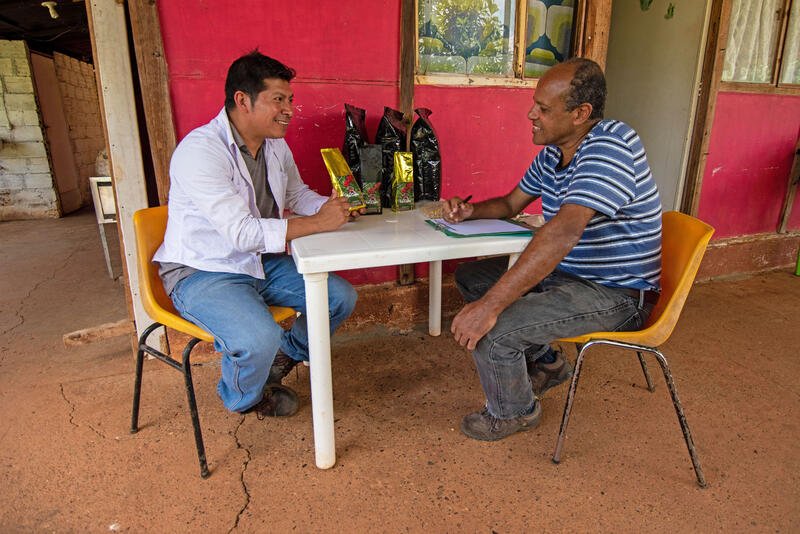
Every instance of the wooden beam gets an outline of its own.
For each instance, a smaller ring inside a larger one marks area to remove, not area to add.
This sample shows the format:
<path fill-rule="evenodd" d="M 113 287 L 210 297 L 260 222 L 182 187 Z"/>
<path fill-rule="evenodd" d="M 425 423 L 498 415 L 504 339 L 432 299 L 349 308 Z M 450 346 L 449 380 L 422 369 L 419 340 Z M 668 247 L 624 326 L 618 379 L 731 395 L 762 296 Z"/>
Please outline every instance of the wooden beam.
<path fill-rule="evenodd" d="M 700 93 L 696 107 L 697 111 L 694 121 L 685 182 L 683 190 L 680 211 L 693 216 L 697 215 L 713 121 L 717 97 L 719 92 L 730 20 L 731 0 L 712 0 L 711 10 L 700 83 Z"/>
<path fill-rule="evenodd" d="M 572 55 L 575 57 L 584 57 L 584 39 L 586 27 L 586 17 L 588 0 L 579 0 L 576 5 L 574 10 L 573 33 L 571 40 Z"/>
<path fill-rule="evenodd" d="M 416 58 L 416 0 L 402 0 L 401 9 L 401 32 L 399 89 L 400 95 L 400 109 L 403 113 L 403 122 L 406 128 L 406 151 L 410 151 L 411 137 L 411 128 L 413 119 L 414 97 L 414 81 Z M 403 285 L 409 285 L 414 283 L 414 268 L 412 264 L 398 265 L 398 284 Z"/>
<path fill-rule="evenodd" d="M 788 223 L 800 179 L 800 139 L 798 139 L 793 160 L 793 164 L 789 174 L 787 191 L 783 203 L 781 213 L 779 220 L 778 233 L 785 233 L 787 230 Z"/>
<path fill-rule="evenodd" d="M 604 71 L 607 55 L 611 21 L 612 0 L 595 0 L 587 2 L 584 24 L 583 57 L 593 60 L 598 63 Z"/>
<path fill-rule="evenodd" d="M 148 206 L 133 88 L 124 5 L 114 0 L 91 0 L 86 2 L 101 108 L 111 164 L 112 177 L 117 205 L 118 224 L 121 235 L 121 246 L 124 252 L 125 281 L 128 286 L 134 321 L 139 335 L 153 321 L 148 317 L 141 304 L 136 258 L 136 248 L 133 224 L 133 213 Z"/>
<path fill-rule="evenodd" d="M 524 79 L 525 61 L 526 54 L 525 49 L 527 26 L 527 11 L 528 1 L 517 2 L 515 16 L 514 49 L 513 71 L 516 79 Z"/>
<path fill-rule="evenodd" d="M 129 320 L 135 323 L 135 318 L 133 302 L 130 289 L 130 283 L 125 256 L 125 244 L 123 241 L 121 226 L 117 222 L 116 227 L 122 263 L 122 271 L 121 276 L 123 284 L 126 303 L 126 309 Z M 102 125 L 104 136 L 106 150 L 109 160 L 109 169 L 113 168 L 111 161 L 111 154 L 108 130 L 105 118 L 103 94 L 101 81 L 98 68 L 94 68 L 95 80 L 95 84 L 97 89 L 99 106 L 102 118 Z M 95 38 L 93 25 L 94 23 L 90 8 L 86 5 L 87 18 L 93 57 L 95 66 L 97 63 L 97 44 Z M 138 340 L 135 330 L 130 334 L 130 341 L 133 354 L 136 355 L 138 348 Z M 117 213 L 119 212 L 118 201 L 115 193 L 115 209 Z"/>
<path fill-rule="evenodd" d="M 150 150 L 155 171 L 159 205 L 166 205 L 170 183 L 169 174 L 169 165 L 171 156 L 176 146 L 176 138 L 169 89 L 169 83 L 157 7 L 156 3 L 151 0 L 129 0 L 127 4 L 129 13 L 145 117 L 150 146 L 145 148 Z"/>
<path fill-rule="evenodd" d="M 124 335 L 135 333 L 135 328 L 133 323 L 128 319 L 124 319 L 113 323 L 107 323 L 79 330 L 69 333 L 63 335 L 62 339 L 65 346 L 77 346 Z"/>

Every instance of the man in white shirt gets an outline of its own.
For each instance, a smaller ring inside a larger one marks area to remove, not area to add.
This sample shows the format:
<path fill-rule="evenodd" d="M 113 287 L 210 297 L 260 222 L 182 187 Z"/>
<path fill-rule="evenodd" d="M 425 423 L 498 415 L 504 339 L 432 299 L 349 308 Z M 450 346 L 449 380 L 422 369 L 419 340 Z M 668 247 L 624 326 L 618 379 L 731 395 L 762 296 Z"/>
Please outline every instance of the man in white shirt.
<path fill-rule="evenodd" d="M 190 132 L 179 144 L 172 156 L 170 167 L 169 217 L 164 242 L 154 256 L 166 290 L 181 315 L 214 335 L 214 348 L 222 354 L 222 376 L 217 390 L 227 409 L 239 412 L 255 411 L 261 416 L 293 416 L 299 406 L 296 393 L 279 382 L 300 361 L 309 359 L 304 282 L 290 255 L 285 254 L 287 242 L 295 238 L 336 229 L 360 213 L 350 213 L 347 201 L 334 193 L 328 198 L 311 191 L 302 181 L 284 136 L 294 113 L 290 83 L 296 73 L 278 61 L 261 54 L 256 50 L 235 60 L 228 71 L 225 86 L 225 106 L 211 122 Z M 334 274 L 328 280 L 331 333 L 352 313 L 358 295 L 350 284 Z M 302 313 L 288 332 L 273 320 L 268 305 L 290 307 Z M 287 208 L 299 217 L 283 218 Z"/>

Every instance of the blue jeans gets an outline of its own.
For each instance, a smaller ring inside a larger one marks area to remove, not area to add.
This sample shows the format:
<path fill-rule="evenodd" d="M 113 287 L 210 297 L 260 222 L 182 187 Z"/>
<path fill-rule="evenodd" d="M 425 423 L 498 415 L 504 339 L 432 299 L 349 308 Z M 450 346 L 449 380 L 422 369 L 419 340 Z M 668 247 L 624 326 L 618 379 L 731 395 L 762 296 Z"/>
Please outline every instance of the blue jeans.
<path fill-rule="evenodd" d="M 264 280 L 241 274 L 199 271 L 178 282 L 171 295 L 175 307 L 182 316 L 212 334 L 214 338 L 214 348 L 222 354 L 222 376 L 218 384 L 218 394 L 229 411 L 245 411 L 261 400 L 271 365 L 279 348 L 289 357 L 300 361 L 309 359 L 304 280 L 290 255 L 264 254 L 262 259 L 265 275 Z M 330 327 L 331 334 L 353 311 L 357 297 L 356 291 L 347 281 L 331 273 L 328 280 Z M 274 320 L 269 310 L 268 305 L 289 307 L 301 313 L 290 330 L 286 331 Z"/>
<path fill-rule="evenodd" d="M 550 350 L 550 343 L 557 339 L 599 331 L 630 331 L 640 329 L 648 318 L 653 306 L 645 303 L 640 307 L 639 299 L 620 289 L 601 285 L 563 271 L 555 270 L 501 313 L 495 325 L 477 344 L 473 356 L 487 401 L 486 405 L 491 415 L 501 419 L 511 419 L 528 412 L 533 406 L 535 398 L 527 372 L 526 359 L 536 360 Z M 497 257 L 459 265 L 455 273 L 457 288 L 468 302 L 479 300 L 497 281 L 507 269 L 508 257 Z"/>

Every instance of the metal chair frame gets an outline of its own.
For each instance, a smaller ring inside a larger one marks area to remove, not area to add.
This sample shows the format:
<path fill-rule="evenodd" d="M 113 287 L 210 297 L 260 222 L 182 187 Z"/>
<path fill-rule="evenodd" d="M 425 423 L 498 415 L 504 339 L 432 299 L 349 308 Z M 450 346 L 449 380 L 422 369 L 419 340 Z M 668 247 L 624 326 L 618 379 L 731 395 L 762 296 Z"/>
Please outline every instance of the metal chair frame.
<path fill-rule="evenodd" d="M 208 478 L 210 473 L 208 468 L 192 378 L 190 356 L 193 349 L 200 341 L 214 342 L 213 336 L 201 328 L 181 317 L 175 309 L 164 289 L 151 258 L 162 242 L 167 220 L 167 206 L 161 206 L 137 211 L 134 215 L 134 224 L 137 246 L 137 263 L 142 304 L 146 312 L 155 322 L 144 330 L 139 339 L 136 363 L 136 371 L 130 433 L 137 433 L 142 381 L 144 353 L 149 354 L 183 374 L 202 478 Z M 153 331 L 165 325 L 192 337 L 183 350 L 182 361 L 177 360 L 146 343 Z M 295 311 L 290 308 L 270 305 L 270 310 L 276 322 L 280 322 L 294 315 Z"/>
<path fill-rule="evenodd" d="M 661 368 L 672 399 L 673 404 L 695 472 L 698 485 L 702 488 L 708 487 L 705 479 L 687 420 L 666 358 L 661 352 L 654 348 L 615 341 L 601 340 L 590 340 L 583 345 L 577 344 L 579 349 L 560 427 L 559 434 L 552 460 L 556 464 L 560 463 L 561 454 L 563 449 L 568 425 L 584 357 L 589 347 L 598 344 L 606 344 L 636 350 L 638 358 L 650 392 L 654 392 L 655 388 L 642 353 L 644 351 L 654 353 Z"/>
<path fill-rule="evenodd" d="M 668 339 L 674 328 L 686 299 L 713 231 L 712 227 L 690 216 L 676 212 L 665 212 L 663 216 L 662 253 L 662 293 L 644 329 L 631 332 L 598 332 L 557 340 L 561 342 L 574 342 L 578 348 L 578 355 L 565 405 L 557 441 L 552 459 L 555 464 L 560 462 L 583 361 L 588 349 L 595 344 L 604 344 L 636 350 L 649 392 L 653 392 L 655 388 L 642 353 L 649 352 L 656 356 L 667 384 L 699 485 L 702 489 L 707 486 L 686 417 L 666 358 L 657 348 Z"/>
<path fill-rule="evenodd" d="M 202 479 L 208 478 L 210 474 L 207 463 L 204 445 L 197 407 L 191 370 L 190 355 L 192 350 L 201 339 L 194 337 L 187 344 L 183 351 L 182 362 L 174 359 L 147 344 L 146 341 L 150 334 L 158 328 L 164 326 L 160 323 L 153 323 L 140 335 L 136 363 L 136 370 L 131 425 L 130 434 L 138 433 L 138 421 L 144 354 L 146 353 L 169 365 L 183 374 L 188 403 L 193 426 L 195 440 Z"/>

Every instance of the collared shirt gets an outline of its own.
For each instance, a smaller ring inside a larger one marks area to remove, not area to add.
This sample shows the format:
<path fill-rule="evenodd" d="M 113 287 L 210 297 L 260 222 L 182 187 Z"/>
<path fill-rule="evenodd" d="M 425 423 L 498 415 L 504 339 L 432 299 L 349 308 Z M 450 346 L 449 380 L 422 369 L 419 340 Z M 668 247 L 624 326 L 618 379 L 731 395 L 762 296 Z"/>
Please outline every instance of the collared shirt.
<path fill-rule="evenodd" d="M 572 203 L 592 208 L 596 212 L 587 225 L 580 239 L 559 265 L 560 269 L 607 286 L 618 286 L 639 289 L 658 289 L 661 270 L 661 202 L 657 187 L 651 173 L 643 145 L 637 133 L 629 126 L 617 120 L 601 120 L 589 133 L 565 168 L 560 168 L 561 152 L 556 146 L 547 146 L 537 156 L 519 184 L 521 191 L 533 196 L 541 196 L 544 219 L 549 221 L 559 210 L 562 205 Z"/>
<path fill-rule="evenodd" d="M 267 178 L 267 170 L 264 159 L 264 153 L 263 146 L 259 146 L 255 157 L 252 156 L 245 142 L 239 133 L 234 124 L 230 123 L 231 129 L 234 140 L 239 148 L 246 166 L 251 178 L 256 198 L 256 204 L 262 218 L 277 218 L 274 199 Z"/>
<path fill-rule="evenodd" d="M 255 193 L 257 208 L 262 218 L 278 218 L 273 196 L 267 180 L 267 171 L 264 156 L 263 146 L 259 146 L 255 158 L 251 154 L 248 147 L 235 126 L 228 117 L 233 138 L 241 153 L 252 182 Z M 179 263 L 160 262 L 159 273 L 162 280 L 165 290 L 169 296 L 177 283 L 199 270 Z"/>
<path fill-rule="evenodd" d="M 222 110 L 211 122 L 192 131 L 180 142 L 171 159 L 168 221 L 164 241 L 152 259 L 160 263 L 176 263 L 200 270 L 246 274 L 261 279 L 265 278 L 260 259 L 261 253 L 279 253 L 285 251 L 287 224 L 282 212 L 287 208 L 297 215 L 306 216 L 315 214 L 328 198 L 312 191 L 302 181 L 290 150 L 284 139 L 266 139 L 262 147 L 267 179 L 274 198 L 278 218 L 263 218 L 258 209 L 254 186 L 243 157 L 233 135 L 226 111 Z"/>

